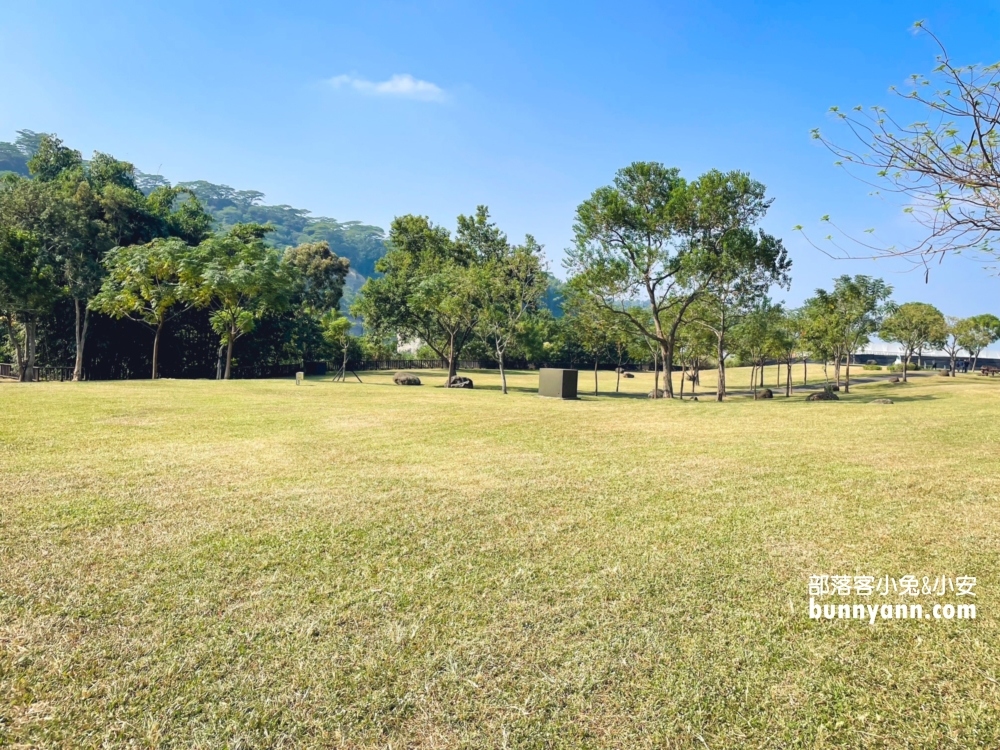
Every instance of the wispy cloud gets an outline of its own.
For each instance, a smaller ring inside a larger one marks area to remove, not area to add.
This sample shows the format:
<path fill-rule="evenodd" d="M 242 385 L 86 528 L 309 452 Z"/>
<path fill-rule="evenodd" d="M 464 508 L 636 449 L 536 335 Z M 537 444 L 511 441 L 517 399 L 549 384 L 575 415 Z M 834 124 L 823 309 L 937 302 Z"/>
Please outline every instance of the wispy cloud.
<path fill-rule="evenodd" d="M 352 75 L 337 75 L 329 80 L 329 84 L 335 88 L 350 88 L 366 95 L 414 99 L 414 100 L 440 102 L 445 100 L 446 96 L 445 91 L 433 83 L 415 78 L 408 74 L 397 74 L 384 81 L 372 81 Z"/>

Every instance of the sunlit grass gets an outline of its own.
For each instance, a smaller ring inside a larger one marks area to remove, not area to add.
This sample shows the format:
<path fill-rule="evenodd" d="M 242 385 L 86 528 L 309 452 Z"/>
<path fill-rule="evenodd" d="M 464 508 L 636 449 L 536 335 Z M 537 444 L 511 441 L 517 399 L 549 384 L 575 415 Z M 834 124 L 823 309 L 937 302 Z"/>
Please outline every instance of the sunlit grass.
<path fill-rule="evenodd" d="M 836 403 L 805 403 L 805 393 L 768 402 L 650 402 L 651 374 L 623 381 L 616 397 L 614 373 L 601 373 L 601 395 L 572 402 L 538 398 L 536 373 L 511 374 L 512 393 L 503 397 L 496 373 L 473 372 L 474 391 L 442 389 L 443 372 L 418 371 L 426 386 L 392 386 L 390 373 L 361 373 L 364 382 L 190 381 L 0 385 L 0 745 L 49 747 L 1000 747 L 1000 651 L 997 646 L 1000 379 L 922 376 L 909 385 L 863 384 Z M 977 575 L 979 618 L 974 622 L 814 622 L 806 614 L 809 574 Z M 747 387 L 748 371 L 732 371 L 728 382 Z M 897 401 L 890 407 L 867 403 L 885 395 Z M 705 372 L 700 392 L 715 387 Z"/>

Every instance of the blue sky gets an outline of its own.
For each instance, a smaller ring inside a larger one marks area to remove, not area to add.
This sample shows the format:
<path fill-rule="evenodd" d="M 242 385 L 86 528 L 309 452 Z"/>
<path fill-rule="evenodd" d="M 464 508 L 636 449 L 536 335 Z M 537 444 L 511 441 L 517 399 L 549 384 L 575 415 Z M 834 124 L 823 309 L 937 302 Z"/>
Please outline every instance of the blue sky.
<path fill-rule="evenodd" d="M 914 231 L 895 205 L 868 196 L 868 188 L 835 169 L 832 156 L 809 138 L 811 127 L 837 130 L 827 111 L 831 105 L 892 104 L 887 87 L 934 66 L 932 42 L 912 32 L 913 21 L 923 18 L 946 42 L 955 61 L 1000 61 L 1000 1 L 974 3 L 590 2 L 512 3 L 427 2 L 301 3 L 20 3 L 4 8 L 0 29 L 0 140 L 11 140 L 19 127 L 55 133 L 80 151 L 104 150 L 175 181 L 202 179 L 265 192 L 268 202 L 293 204 L 318 214 L 388 226 L 394 215 L 417 212 L 451 227 L 455 217 L 484 202 L 512 238 L 531 232 L 544 244 L 558 276 L 577 204 L 632 160 L 659 160 L 691 178 L 710 168 L 746 170 L 767 185 L 774 202 L 765 227 L 785 239 L 794 260 L 792 291 L 775 295 L 794 304 L 841 273 L 880 274 L 897 287 L 897 300 L 929 300 L 951 315 L 996 311 L 997 280 L 972 261 L 955 259 L 934 270 L 927 285 L 902 262 L 832 261 L 810 247 L 791 227 L 803 223 L 816 238 L 827 233 L 817 220 L 825 213 L 854 230 L 875 226 L 888 241 L 904 242 Z"/>

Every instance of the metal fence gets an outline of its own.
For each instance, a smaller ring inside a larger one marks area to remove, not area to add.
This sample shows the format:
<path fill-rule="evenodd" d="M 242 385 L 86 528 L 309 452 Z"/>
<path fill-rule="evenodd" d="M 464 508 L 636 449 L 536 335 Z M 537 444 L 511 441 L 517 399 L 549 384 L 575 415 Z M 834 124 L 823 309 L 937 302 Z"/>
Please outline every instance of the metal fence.
<path fill-rule="evenodd" d="M 359 371 L 384 370 L 433 369 L 447 369 L 448 365 L 447 361 L 442 359 L 380 359 L 378 360 L 365 360 L 349 363 L 350 368 Z M 456 365 L 457 369 L 472 370 L 484 369 L 496 366 L 491 363 L 486 363 L 479 360 L 457 360 Z M 339 363 L 332 362 L 328 364 L 328 369 L 337 370 L 341 367 Z"/>
<path fill-rule="evenodd" d="M 34 367 L 29 369 L 24 380 L 32 382 L 57 381 L 71 381 L 73 377 L 73 368 L 65 367 Z M 7 363 L 0 363 L 0 378 L 20 380 L 20 373 L 16 365 Z"/>

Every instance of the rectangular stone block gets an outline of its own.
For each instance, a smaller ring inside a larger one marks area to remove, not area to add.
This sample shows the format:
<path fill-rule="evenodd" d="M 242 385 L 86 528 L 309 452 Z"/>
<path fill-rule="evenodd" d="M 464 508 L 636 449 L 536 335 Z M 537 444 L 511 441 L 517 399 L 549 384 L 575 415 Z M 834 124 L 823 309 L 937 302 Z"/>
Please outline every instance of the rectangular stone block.
<path fill-rule="evenodd" d="M 538 395 L 548 397 L 566 399 L 578 399 L 578 371 L 574 369 L 542 368 L 539 371 L 539 382 Z"/>

